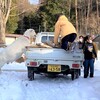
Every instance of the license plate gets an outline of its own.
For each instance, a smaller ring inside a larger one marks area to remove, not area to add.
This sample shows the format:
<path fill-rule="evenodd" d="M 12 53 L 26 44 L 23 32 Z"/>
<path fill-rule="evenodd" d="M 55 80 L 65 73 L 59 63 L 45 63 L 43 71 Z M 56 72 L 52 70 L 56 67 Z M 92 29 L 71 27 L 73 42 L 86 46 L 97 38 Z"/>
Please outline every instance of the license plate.
<path fill-rule="evenodd" d="M 48 65 L 47 70 L 49 72 L 61 72 L 61 66 L 59 65 Z"/>

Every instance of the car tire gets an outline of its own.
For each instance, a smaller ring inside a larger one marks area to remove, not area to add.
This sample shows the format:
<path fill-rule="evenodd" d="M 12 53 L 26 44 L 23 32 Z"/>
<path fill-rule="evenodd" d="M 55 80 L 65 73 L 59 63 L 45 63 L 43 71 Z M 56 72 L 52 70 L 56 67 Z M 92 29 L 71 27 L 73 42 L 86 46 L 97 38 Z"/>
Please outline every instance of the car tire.
<path fill-rule="evenodd" d="M 28 77 L 29 81 L 35 80 L 34 79 L 34 69 L 33 71 L 31 67 L 28 67 Z"/>

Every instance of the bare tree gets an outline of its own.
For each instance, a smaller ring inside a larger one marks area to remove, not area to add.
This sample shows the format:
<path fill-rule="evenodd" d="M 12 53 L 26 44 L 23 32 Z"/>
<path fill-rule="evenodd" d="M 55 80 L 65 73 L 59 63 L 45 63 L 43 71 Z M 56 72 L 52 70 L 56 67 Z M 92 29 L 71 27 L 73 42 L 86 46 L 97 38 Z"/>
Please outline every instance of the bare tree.
<path fill-rule="evenodd" d="M 10 12 L 10 11 L 12 0 L 0 0 L 0 43 L 3 44 L 5 43 L 5 33 L 6 25 Z"/>
<path fill-rule="evenodd" d="M 76 20 L 76 29 L 78 33 L 78 17 L 77 6 L 77 2 L 79 1 L 75 0 L 75 8 Z"/>
<path fill-rule="evenodd" d="M 22 14 L 27 12 L 35 10 L 33 9 L 35 8 L 35 9 L 37 8 L 33 6 L 29 4 L 28 0 L 21 0 L 23 1 L 19 0 L 16 0 L 16 4 L 13 4 L 13 0 L 0 0 L 0 44 L 5 44 L 5 38 L 6 26 L 8 19 L 9 16 L 18 16 Z M 15 9 L 20 9 L 20 13 L 19 11 L 17 15 L 10 15 L 10 12 Z"/>
<path fill-rule="evenodd" d="M 98 30 L 99 22 L 99 5 L 97 4 L 99 4 L 98 0 L 96 0 L 97 10 L 97 32 L 98 34 Z"/>
<path fill-rule="evenodd" d="M 89 22 L 88 24 L 89 20 L 90 8 L 90 0 L 88 0 L 88 6 L 87 10 L 86 23 L 86 33 L 88 33 L 88 26 Z"/>
<path fill-rule="evenodd" d="M 70 16 L 71 6 L 71 0 L 69 0 L 69 18 L 70 20 Z"/>

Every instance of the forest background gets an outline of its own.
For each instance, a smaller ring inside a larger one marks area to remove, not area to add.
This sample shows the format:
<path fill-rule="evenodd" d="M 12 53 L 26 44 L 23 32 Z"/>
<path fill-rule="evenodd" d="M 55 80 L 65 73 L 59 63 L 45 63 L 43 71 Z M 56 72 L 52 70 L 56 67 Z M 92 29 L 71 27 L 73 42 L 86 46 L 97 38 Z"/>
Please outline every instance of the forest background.
<path fill-rule="evenodd" d="M 77 31 L 80 35 L 93 34 L 97 35 L 100 34 L 100 0 L 41 0 L 43 1 L 36 5 L 32 4 L 30 4 L 28 0 L 0 0 L 0 43 L 5 43 L 5 34 L 23 34 L 26 29 L 31 28 L 35 29 L 36 32 L 47 31 L 54 31 L 54 25 L 56 21 L 55 16 L 55 14 L 60 13 L 64 13 L 68 18 L 74 25 L 76 27 Z"/>

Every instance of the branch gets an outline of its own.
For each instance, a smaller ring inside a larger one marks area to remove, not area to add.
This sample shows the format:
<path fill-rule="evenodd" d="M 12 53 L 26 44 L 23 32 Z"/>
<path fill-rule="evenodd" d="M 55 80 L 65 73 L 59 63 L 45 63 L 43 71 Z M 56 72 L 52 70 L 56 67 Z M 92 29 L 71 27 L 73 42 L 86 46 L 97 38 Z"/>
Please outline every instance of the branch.
<path fill-rule="evenodd" d="M 5 23 L 6 25 L 10 12 L 10 11 L 12 0 L 9 0 L 8 9 L 6 14 L 5 15 Z"/>
<path fill-rule="evenodd" d="M 16 15 L 8 15 L 11 17 L 18 16 L 25 13 L 26 12 L 30 10 L 34 10 L 32 8 L 28 8 L 30 9 L 24 10 L 20 13 Z"/>
<path fill-rule="evenodd" d="M 16 5 L 11 8 L 11 11 L 15 9 L 16 8 L 21 7 L 19 6 L 23 5 L 23 3 L 20 3 L 20 5 Z"/>

